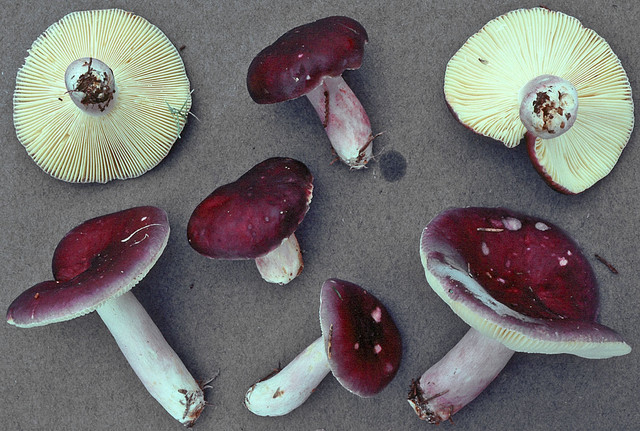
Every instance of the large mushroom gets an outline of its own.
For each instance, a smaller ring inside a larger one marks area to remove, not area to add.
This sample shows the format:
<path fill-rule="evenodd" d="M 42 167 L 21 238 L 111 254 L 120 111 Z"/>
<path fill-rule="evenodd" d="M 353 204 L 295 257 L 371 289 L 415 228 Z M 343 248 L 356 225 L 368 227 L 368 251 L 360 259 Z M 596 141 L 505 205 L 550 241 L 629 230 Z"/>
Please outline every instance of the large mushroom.
<path fill-rule="evenodd" d="M 259 53 L 250 64 L 247 76 L 247 86 L 250 95 L 255 102 L 262 104 L 278 103 L 306 95 L 321 120 L 333 148 L 338 157 L 351 168 L 358 169 L 365 167 L 372 156 L 372 143 L 373 139 L 369 118 L 356 96 L 341 76 L 346 69 L 356 69 L 361 67 L 365 44 L 368 40 L 367 32 L 361 24 L 355 20 L 344 16 L 331 16 L 295 28 L 287 32 Z"/>
<path fill-rule="evenodd" d="M 202 389 L 164 338 L 142 306 L 130 291 L 150 270 L 162 253 L 169 237 L 169 225 L 165 211 L 154 207 L 137 207 L 88 220 L 66 234 L 55 250 L 52 264 L 54 280 L 40 283 L 25 291 L 12 302 L 7 311 L 7 323 L 20 327 L 35 327 L 68 320 L 96 311 L 108 328 L 131 366 L 149 392 L 175 419 L 188 426 L 193 425 L 205 406 Z"/>
<path fill-rule="evenodd" d="M 54 177 L 69 182 L 107 182 L 114 179 L 125 179 L 139 176 L 155 166 L 166 156 L 185 125 L 191 104 L 190 86 L 179 52 L 158 28 L 141 17 L 121 9 L 74 11 L 52 25 L 34 42 L 22 68 L 18 71 L 14 96 L 14 122 L 18 139 L 39 167 Z"/>
<path fill-rule="evenodd" d="M 279 416 L 287 414 L 304 403 L 330 370 L 343 387 L 361 397 L 372 397 L 384 389 L 395 376 L 400 364 L 402 353 L 401 335 L 385 307 L 378 299 L 356 284 L 338 279 L 329 279 L 322 285 L 320 303 L 320 319 L 322 336 L 316 340 L 285 367 L 274 375 L 256 383 L 246 392 L 244 404 L 254 414 L 262 416 Z"/>
<path fill-rule="evenodd" d="M 443 358 L 412 383 L 408 400 L 420 418 L 436 424 L 446 420 L 476 397 L 500 372 L 515 352 L 556 354 L 565 353 L 596 359 L 628 354 L 631 349 L 615 331 L 596 322 L 599 304 L 596 279 L 589 263 L 574 241 L 556 226 L 546 221 L 504 209 L 480 208 L 464 208 L 445 211 L 434 218 L 425 229 L 421 237 L 420 252 L 427 279 L 432 289 L 472 328 Z"/>
<path fill-rule="evenodd" d="M 634 107 L 628 78 L 618 58 L 604 39 L 574 18 L 561 13 L 538 7 L 512 11 L 492 20 L 466 42 L 448 63 L 445 74 L 444 91 L 447 103 L 458 120 L 473 131 L 500 141 L 507 147 L 517 146 L 525 135 L 530 158 L 538 172 L 553 189 L 564 193 L 573 194 L 582 192 L 607 175 L 615 165 L 629 139 L 634 123 Z"/>
<path fill-rule="evenodd" d="M 235 181 L 217 188 L 195 208 L 188 223 L 187 234 L 189 244 L 199 253 L 213 259 L 254 259 L 263 279 L 271 283 L 286 284 L 295 278 L 303 269 L 303 260 L 295 232 L 308 211 L 313 189 L 313 177 L 305 164 L 291 158 L 275 157 L 259 163 Z"/>

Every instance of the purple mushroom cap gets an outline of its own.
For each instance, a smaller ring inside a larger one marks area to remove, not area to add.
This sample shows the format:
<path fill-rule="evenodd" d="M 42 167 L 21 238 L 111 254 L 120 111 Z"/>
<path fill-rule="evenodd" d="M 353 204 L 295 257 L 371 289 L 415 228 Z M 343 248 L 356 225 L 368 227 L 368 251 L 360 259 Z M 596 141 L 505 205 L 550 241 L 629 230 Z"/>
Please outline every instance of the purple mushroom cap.
<path fill-rule="evenodd" d="M 365 43 L 369 40 L 366 31 L 360 23 L 350 18 L 342 16 L 332 16 L 294 28 L 283 35 L 272 44 L 261 51 L 254 59 L 248 68 L 247 83 L 248 91 L 254 101 L 262 104 L 275 103 L 300 97 L 315 88 L 328 76 L 335 77 L 339 76 L 347 69 L 356 69 L 361 66 Z"/>
<path fill-rule="evenodd" d="M 512 350 L 539 353 L 570 353 L 588 358 L 607 357 L 628 352 L 629 348 L 614 331 L 596 322 L 599 304 L 596 279 L 588 261 L 574 241 L 555 225 L 543 220 L 501 208 L 460 208 L 445 211 L 432 220 L 422 234 L 420 251 L 427 278 L 434 291 L 468 324 L 483 334 L 497 339 Z"/>
<path fill-rule="evenodd" d="M 382 391 L 391 381 L 398 371 L 402 354 L 402 345 L 401 336 L 397 327 L 385 307 L 378 299 L 356 284 L 336 279 L 329 279 L 323 284 L 321 292 L 320 319 L 329 365 L 335 378 L 348 390 L 362 397 L 370 397 Z"/>
<path fill-rule="evenodd" d="M 313 189 L 313 178 L 307 167 L 301 162 L 288 158 L 277 157 L 268 159 L 256 165 L 234 182 L 217 188 L 195 208 L 188 223 L 187 232 L 189 243 L 198 252 L 210 258 L 225 259 L 253 259 L 263 256 L 277 247 L 287 238 L 294 233 L 308 211 Z"/>
<path fill-rule="evenodd" d="M 127 292 L 143 278 L 161 255 L 167 242 L 170 229 L 166 213 L 160 208 L 147 206 L 129 209 L 88 220 L 67 233 L 55 250 L 52 263 L 54 280 L 40 283 L 25 291 L 12 302 L 7 312 L 7 322 L 22 327 L 38 326 L 72 319 L 90 312 L 111 298 Z"/>

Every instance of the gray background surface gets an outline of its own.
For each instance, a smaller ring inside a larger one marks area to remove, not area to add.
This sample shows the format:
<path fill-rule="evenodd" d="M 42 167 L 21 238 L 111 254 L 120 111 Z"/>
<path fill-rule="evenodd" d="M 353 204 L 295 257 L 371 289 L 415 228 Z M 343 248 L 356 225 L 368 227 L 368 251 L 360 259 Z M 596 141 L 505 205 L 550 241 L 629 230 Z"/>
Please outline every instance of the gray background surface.
<path fill-rule="evenodd" d="M 209 405 L 196 425 L 201 430 L 417 430 L 431 427 L 419 421 L 405 400 L 409 384 L 452 347 L 468 328 L 428 288 L 419 258 L 418 241 L 423 226 L 440 211 L 451 206 L 504 206 L 548 219 L 569 231 L 589 256 L 601 285 L 601 322 L 617 330 L 635 350 L 628 356 L 607 360 L 589 360 L 567 355 L 552 356 L 516 354 L 492 385 L 440 429 L 473 430 L 565 430 L 636 429 L 640 421 L 637 398 L 640 381 L 640 344 L 638 278 L 639 169 L 640 149 L 635 132 L 611 175 L 580 196 L 564 196 L 548 188 L 530 165 L 524 145 L 511 150 L 494 141 L 473 134 L 454 120 L 443 101 L 442 84 L 446 62 L 467 39 L 493 17 L 519 7 L 538 6 L 538 1 L 429 2 L 343 1 L 320 2 L 56 1 L 41 2 L 3 2 L 0 23 L 2 58 L 0 65 L 0 304 L 3 311 L 22 290 L 49 278 L 53 248 L 67 231 L 89 218 L 138 205 L 157 205 L 168 212 L 173 230 L 160 262 L 133 291 L 196 378 L 205 379 L 220 372 L 207 393 Z M 182 55 L 194 91 L 192 111 L 201 121 L 192 118 L 164 162 L 139 178 L 100 185 L 67 184 L 49 177 L 34 164 L 15 136 L 12 119 L 12 97 L 16 75 L 33 41 L 50 25 L 74 10 L 117 7 L 137 13 L 159 27 L 177 47 L 185 45 Z M 33 329 L 22 329 L 0 324 L 0 428 L 7 430 L 174 430 L 181 428 L 145 391 L 97 315 L 93 314 L 72 321 Z M 370 39 L 362 68 L 345 76 L 367 110 L 375 132 L 385 132 L 374 141 L 378 160 L 364 171 L 349 171 L 345 165 L 331 163 L 330 143 L 306 99 L 265 107 L 253 103 L 245 88 L 246 69 L 255 54 L 291 27 L 334 14 L 351 16 L 365 25 Z M 321 283 L 331 276 L 357 282 L 380 298 L 388 307 L 405 338 L 404 358 L 396 379 L 374 399 L 359 399 L 328 376 L 304 405 L 283 418 L 257 418 L 242 406 L 244 391 L 280 363 L 284 365 L 321 333 L 317 318 Z M 186 242 L 186 224 L 193 209 L 211 190 L 238 177 L 252 166 L 270 156 L 289 156 L 305 162 L 316 177 L 312 207 L 298 232 L 306 266 L 300 277 L 285 288 L 263 283 L 252 261 L 211 261 L 195 253 Z M 545 6 L 574 16 L 605 38 L 620 58 L 635 90 L 640 76 L 640 9 L 635 2 L 587 1 L 546 1 Z M 594 254 L 601 254 L 618 268 L 617 276 L 596 260 Z M 397 159 L 406 159 L 406 171 L 398 172 Z"/>

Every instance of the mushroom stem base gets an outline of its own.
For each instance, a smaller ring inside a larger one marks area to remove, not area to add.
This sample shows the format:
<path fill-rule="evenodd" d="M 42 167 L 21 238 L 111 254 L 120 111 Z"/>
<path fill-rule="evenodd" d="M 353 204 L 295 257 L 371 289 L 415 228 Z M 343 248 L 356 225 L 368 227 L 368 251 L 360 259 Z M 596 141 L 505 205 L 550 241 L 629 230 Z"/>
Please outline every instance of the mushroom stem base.
<path fill-rule="evenodd" d="M 346 164 L 353 169 L 363 169 L 372 156 L 372 145 L 373 137 L 369 119 L 364 109 L 356 96 L 341 76 L 336 77 L 328 77 L 317 87 L 306 95 L 322 122 L 336 155 Z"/>
<path fill-rule="evenodd" d="M 257 267 L 263 279 L 270 283 L 275 283 L 283 285 L 288 283 L 300 274 L 304 266 L 301 251 L 295 233 L 287 238 L 275 249 L 265 255 L 255 259 Z"/>
<path fill-rule="evenodd" d="M 434 424 L 448 420 L 452 415 L 474 399 L 492 382 L 506 365 L 514 353 L 499 342 L 484 336 L 474 329 L 470 329 L 465 335 L 444 357 L 425 372 L 418 381 L 413 380 L 408 400 L 420 418 Z"/>
<path fill-rule="evenodd" d="M 252 413 L 261 416 L 283 416 L 303 404 L 328 373 L 330 369 L 325 350 L 324 338 L 319 337 L 284 368 L 275 374 L 256 383 L 246 392 L 244 404 Z"/>
<path fill-rule="evenodd" d="M 110 331 L 128 362 L 149 392 L 173 417 L 184 425 L 192 426 L 205 406 L 203 391 L 174 351 L 168 344 L 150 317 L 130 291 L 110 300 L 96 310 Z"/>

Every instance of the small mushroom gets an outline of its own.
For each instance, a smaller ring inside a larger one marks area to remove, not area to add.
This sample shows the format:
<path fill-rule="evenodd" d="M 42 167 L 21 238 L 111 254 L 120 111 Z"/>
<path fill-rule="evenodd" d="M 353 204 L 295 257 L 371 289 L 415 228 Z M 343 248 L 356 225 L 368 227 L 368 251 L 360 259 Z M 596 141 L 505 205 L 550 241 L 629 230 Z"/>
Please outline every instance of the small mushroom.
<path fill-rule="evenodd" d="M 22 68 L 18 71 L 14 96 L 14 123 L 18 139 L 39 167 L 54 177 L 69 182 L 99 182 L 136 177 L 154 167 L 166 156 L 185 125 L 191 104 L 190 86 L 182 60 L 177 50 L 159 29 L 141 17 L 121 9 L 74 11 L 52 25 L 34 42 Z"/>
<path fill-rule="evenodd" d="M 338 279 L 329 279 L 322 285 L 320 303 L 320 319 L 322 336 L 316 340 L 284 368 L 275 374 L 254 384 L 246 393 L 244 404 L 254 414 L 262 416 L 283 416 L 303 404 L 330 370 L 343 387 L 361 397 L 372 397 L 384 389 L 395 376 L 400 364 L 402 352 L 401 335 L 385 307 L 378 299 L 356 284 Z"/>
<path fill-rule="evenodd" d="M 445 98 L 451 110 L 460 122 L 475 132 L 503 142 L 507 147 L 516 147 L 525 136 L 531 161 L 540 175 L 555 190 L 569 194 L 580 193 L 595 184 L 612 170 L 628 141 L 634 125 L 634 108 L 629 81 L 620 61 L 606 41 L 592 30 L 584 27 L 577 19 L 558 12 L 539 7 L 512 11 L 492 20 L 466 42 L 447 64 L 444 82 Z"/>
<path fill-rule="evenodd" d="M 307 167 L 301 162 L 290 158 L 275 157 L 266 160 L 256 165 L 234 182 L 222 186 L 216 189 L 195 208 L 188 223 L 187 234 L 189 245 L 199 253 L 213 259 L 254 259 L 263 279 L 271 283 L 286 284 L 295 278 L 303 269 L 303 262 L 299 244 L 294 233 L 308 211 L 313 189 L 313 178 Z"/>
<path fill-rule="evenodd" d="M 203 391 L 165 339 L 130 289 L 140 281 L 153 266 L 162 253 L 169 237 L 169 225 L 165 211 L 154 207 L 138 207 L 88 220 L 67 233 L 55 250 L 52 264 L 54 280 L 40 283 L 25 291 L 12 302 L 7 311 L 7 322 L 18 327 L 33 327 L 73 319 L 95 310 L 105 323 L 131 366 L 149 392 L 175 419 L 188 426 L 193 425 L 205 406 Z"/>
<path fill-rule="evenodd" d="M 283 35 L 272 44 L 261 51 L 254 59 L 248 68 L 247 83 L 248 91 L 254 101 L 261 104 L 279 103 L 306 95 L 320 118 L 334 150 L 338 157 L 351 168 L 358 169 L 365 167 L 372 156 L 372 145 L 373 138 L 369 119 L 360 102 L 341 76 L 346 69 L 356 69 L 361 66 L 365 43 L 369 40 L 366 31 L 359 22 L 345 16 L 332 16 L 294 28 Z"/>
<path fill-rule="evenodd" d="M 432 220 L 425 229 L 421 237 L 420 252 L 427 279 L 432 289 L 472 328 L 443 358 L 412 383 L 408 400 L 420 418 L 435 424 L 448 419 L 482 392 L 500 372 L 515 352 L 556 354 L 565 353 L 595 359 L 628 354 L 631 349 L 615 331 L 596 322 L 599 303 L 596 279 L 591 267 L 575 242 L 557 227 L 546 221 L 504 209 L 480 208 L 464 208 L 445 211 Z"/>

